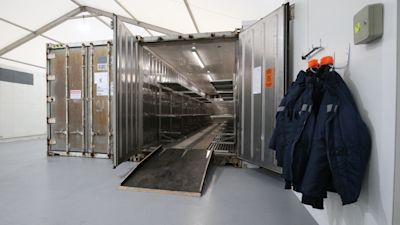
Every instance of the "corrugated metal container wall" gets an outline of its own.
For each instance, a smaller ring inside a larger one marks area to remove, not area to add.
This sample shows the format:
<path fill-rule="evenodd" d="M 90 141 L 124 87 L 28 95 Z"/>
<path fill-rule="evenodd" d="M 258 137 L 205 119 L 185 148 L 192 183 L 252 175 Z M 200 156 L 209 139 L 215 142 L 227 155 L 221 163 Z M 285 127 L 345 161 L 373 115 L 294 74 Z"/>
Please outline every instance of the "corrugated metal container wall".
<path fill-rule="evenodd" d="M 127 160 L 136 153 L 139 152 L 137 144 L 137 131 L 138 127 L 137 118 L 137 97 L 139 71 L 138 64 L 138 49 L 136 39 L 125 26 L 122 22 L 118 21 L 115 15 L 113 24 L 114 28 L 113 59 L 115 60 L 113 63 L 115 74 L 115 90 L 113 90 L 113 102 L 115 102 L 115 106 L 113 109 L 113 115 L 115 130 L 114 140 L 116 144 L 114 150 L 114 167 Z"/>
<path fill-rule="evenodd" d="M 283 98 L 286 85 L 287 75 L 286 71 L 287 65 L 286 54 L 287 41 L 288 3 L 281 7 L 241 33 L 239 36 L 240 48 L 239 69 L 238 73 L 239 95 L 239 105 L 241 108 L 239 113 L 241 120 L 240 128 L 241 146 L 239 153 L 239 157 L 273 171 L 280 172 L 280 168 L 276 166 L 275 152 L 269 149 L 268 145 L 275 123 L 275 116 L 276 110 L 282 98 Z"/>
<path fill-rule="evenodd" d="M 142 80 L 141 84 L 142 88 L 139 89 L 142 91 L 142 101 L 138 103 L 142 105 L 142 109 L 141 120 L 139 117 L 139 121 L 142 121 L 141 126 L 142 133 L 139 138 L 142 148 L 152 147 L 158 144 L 158 117 L 157 117 L 159 109 L 158 104 L 159 101 L 158 96 L 159 91 L 158 82 L 159 77 L 161 73 L 158 61 L 152 54 L 143 48 L 144 47 L 139 46 L 139 49 L 141 60 L 140 66 L 142 75 Z"/>

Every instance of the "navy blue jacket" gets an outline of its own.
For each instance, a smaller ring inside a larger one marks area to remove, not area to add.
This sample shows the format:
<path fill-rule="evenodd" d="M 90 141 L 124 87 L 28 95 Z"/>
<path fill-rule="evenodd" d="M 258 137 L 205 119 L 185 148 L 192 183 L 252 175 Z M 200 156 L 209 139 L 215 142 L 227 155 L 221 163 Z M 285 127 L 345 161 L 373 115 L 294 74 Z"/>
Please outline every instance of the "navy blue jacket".
<path fill-rule="evenodd" d="M 333 105 L 336 105 L 338 99 L 334 96 L 329 95 L 326 90 L 325 75 L 327 74 L 321 74 L 319 78 L 322 85 L 320 92 L 321 95 L 318 104 L 318 108 L 316 107 L 317 114 L 312 140 L 310 146 L 309 159 L 308 159 L 303 179 L 302 184 L 299 190 L 303 195 L 302 202 L 313 206 L 314 208 L 323 209 L 323 198 L 326 198 L 328 189 L 330 189 L 332 177 L 328 160 L 325 141 L 325 122 L 329 116 L 333 115 L 327 112 L 328 104 L 333 110 Z"/>
<path fill-rule="evenodd" d="M 293 118 L 292 117 L 294 110 L 294 106 L 298 99 L 305 89 L 305 80 L 306 74 L 304 71 L 300 71 L 295 81 L 291 85 L 288 89 L 287 93 L 282 100 L 278 108 L 276 115 L 276 125 L 270 140 L 269 147 L 276 151 L 276 158 L 278 166 L 282 167 L 284 162 L 285 151 L 289 142 L 289 136 L 291 124 L 289 118 Z"/>
<path fill-rule="evenodd" d="M 371 140 L 367 126 L 363 121 L 360 115 L 350 91 L 345 83 L 340 76 L 334 71 L 326 71 L 322 76 L 324 93 L 321 102 L 317 118 L 313 141 L 308 163 L 300 190 L 307 200 L 313 199 L 315 201 L 307 202 L 314 206 L 321 204 L 322 198 L 326 197 L 326 191 L 332 190 L 332 182 L 335 189 L 341 197 L 343 204 L 349 204 L 357 201 L 360 193 L 363 178 L 370 153 L 371 145 Z"/>
<path fill-rule="evenodd" d="M 369 129 L 362 119 L 351 93 L 341 76 L 334 71 L 327 73 L 327 90 L 330 95 L 335 95 L 338 99 L 337 106 L 337 110 L 333 110 L 334 116 L 330 117 L 326 122 L 325 132 L 325 141 L 327 145 L 328 159 L 332 173 L 334 185 L 338 193 L 341 197 L 343 204 L 349 204 L 357 201 L 361 190 L 362 182 L 370 156 L 371 146 L 371 139 Z"/>
<path fill-rule="evenodd" d="M 313 126 L 315 119 L 315 114 L 313 108 L 313 103 L 314 87 L 316 82 L 315 78 L 311 76 L 310 71 L 305 72 L 301 71 L 298 75 L 295 82 L 293 82 L 286 95 L 281 102 L 276 115 L 276 125 L 270 143 L 270 148 L 276 150 L 277 165 L 283 167 L 283 176 L 286 182 L 285 188 L 289 189 L 293 186 L 296 191 L 301 182 L 307 162 L 310 140 L 308 140 L 312 135 Z"/>
<path fill-rule="evenodd" d="M 278 165 L 283 167 L 283 176 L 286 182 L 286 188 L 291 188 L 304 194 L 301 202 L 311 205 L 315 208 L 323 209 L 323 200 L 327 195 L 327 191 L 337 191 L 341 197 L 344 205 L 356 202 L 361 189 L 361 185 L 370 153 L 371 141 L 368 129 L 362 120 L 354 100 L 347 86 L 340 76 L 334 71 L 329 71 L 329 68 L 324 68 L 317 74 L 312 74 L 301 71 L 296 80 L 289 89 L 287 94 L 280 104 L 276 117 L 276 125 L 270 143 L 270 148 L 276 150 Z"/>

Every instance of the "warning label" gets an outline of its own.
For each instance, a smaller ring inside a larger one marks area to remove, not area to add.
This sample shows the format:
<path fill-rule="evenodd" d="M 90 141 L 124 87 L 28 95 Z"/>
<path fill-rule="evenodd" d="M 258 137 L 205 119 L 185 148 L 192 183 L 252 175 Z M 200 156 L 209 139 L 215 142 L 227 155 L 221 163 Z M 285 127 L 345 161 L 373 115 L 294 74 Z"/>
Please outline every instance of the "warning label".
<path fill-rule="evenodd" d="M 83 98 L 82 97 L 81 90 L 70 90 L 70 99 L 75 99 L 75 100 Z"/>
<path fill-rule="evenodd" d="M 265 88 L 273 88 L 274 78 L 274 72 L 273 68 L 267 68 L 265 71 L 264 84 Z"/>

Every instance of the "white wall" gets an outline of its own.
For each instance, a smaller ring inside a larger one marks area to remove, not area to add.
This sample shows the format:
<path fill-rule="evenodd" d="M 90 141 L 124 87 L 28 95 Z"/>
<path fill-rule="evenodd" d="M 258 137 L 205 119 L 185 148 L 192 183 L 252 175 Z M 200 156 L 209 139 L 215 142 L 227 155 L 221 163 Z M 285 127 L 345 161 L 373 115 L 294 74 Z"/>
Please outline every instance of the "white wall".
<path fill-rule="evenodd" d="M 342 206 L 340 199 L 337 194 L 330 193 L 325 201 L 325 210 L 317 210 L 307 207 L 310 212 L 320 224 L 341 224 L 351 225 L 355 224 L 376 225 L 392 224 L 393 212 L 394 158 L 395 154 L 396 108 L 397 40 L 397 0 L 313 0 L 292 0 L 291 3 L 295 3 L 295 19 L 293 23 L 293 45 L 291 49 L 293 54 L 292 67 L 294 74 L 306 67 L 306 62 L 301 60 L 301 55 L 309 50 L 312 45 L 318 45 L 320 38 L 326 49 L 316 57 L 335 54 L 338 67 L 346 62 L 346 52 L 350 43 L 351 48 L 351 57 L 348 70 L 338 70 L 343 76 L 354 96 L 364 119 L 370 128 L 373 140 L 372 152 L 361 195 L 358 202 L 352 205 Z M 384 37 L 380 40 L 367 45 L 353 45 L 353 15 L 366 4 L 384 2 Z"/>
<path fill-rule="evenodd" d="M 34 81 L 34 85 L 29 85 L 0 81 L 0 141 L 1 141 L 24 137 L 43 136 L 46 134 L 46 87 L 45 70 L 19 64 L 0 59 L 0 67 L 3 68 L 16 70 L 24 72 L 33 73 Z"/>
<path fill-rule="evenodd" d="M 396 164 L 395 175 L 395 186 L 394 207 L 393 211 L 396 212 L 400 212 L 400 87 L 400 78 L 399 80 L 400 74 L 400 38 L 398 35 L 397 42 L 397 78 L 398 76 L 397 83 L 397 113 L 396 126 L 397 124 L 396 133 L 396 156 L 395 160 Z M 398 20 L 397 28 L 397 32 L 399 32 L 400 30 L 400 5 L 398 2 L 397 7 L 397 22 Z M 400 225 L 400 213 L 394 213 L 393 221 L 393 225 Z"/>

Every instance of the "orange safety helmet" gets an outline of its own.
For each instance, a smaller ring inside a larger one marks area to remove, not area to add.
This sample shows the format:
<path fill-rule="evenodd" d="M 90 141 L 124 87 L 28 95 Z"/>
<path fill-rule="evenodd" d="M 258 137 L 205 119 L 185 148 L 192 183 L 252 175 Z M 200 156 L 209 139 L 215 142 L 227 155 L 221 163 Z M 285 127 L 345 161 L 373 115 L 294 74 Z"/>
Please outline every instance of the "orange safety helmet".
<path fill-rule="evenodd" d="M 320 65 L 317 59 L 310 59 L 308 62 L 308 69 L 313 68 L 319 68 L 320 66 Z"/>
<path fill-rule="evenodd" d="M 325 56 L 320 59 L 320 64 L 321 66 L 326 65 L 334 65 L 334 58 L 331 56 Z"/>

